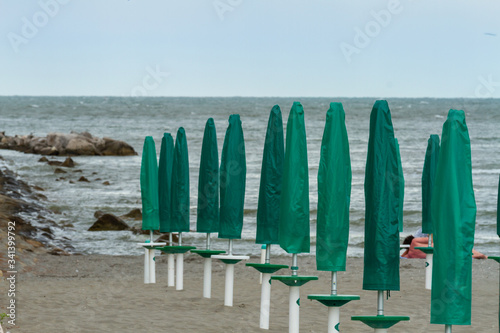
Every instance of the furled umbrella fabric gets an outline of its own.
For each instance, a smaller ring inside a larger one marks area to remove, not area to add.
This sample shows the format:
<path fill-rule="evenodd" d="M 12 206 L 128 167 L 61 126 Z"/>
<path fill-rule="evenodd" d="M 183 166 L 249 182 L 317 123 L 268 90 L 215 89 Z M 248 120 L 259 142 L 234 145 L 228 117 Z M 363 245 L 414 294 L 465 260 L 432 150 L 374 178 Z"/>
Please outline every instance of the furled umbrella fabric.
<path fill-rule="evenodd" d="M 308 165 L 306 136 L 303 106 L 298 102 L 294 102 L 288 118 L 286 134 L 286 145 L 282 189 L 280 204 L 280 218 L 279 241 L 280 246 L 288 253 L 296 254 L 310 251 L 309 199 Z"/>
<path fill-rule="evenodd" d="M 213 118 L 209 118 L 206 123 L 203 140 L 200 162 L 198 190 L 197 225 L 197 232 L 211 233 L 218 232 L 219 228 L 219 166 L 216 130 Z"/>
<path fill-rule="evenodd" d="M 428 140 L 422 176 L 422 232 L 429 235 L 433 233 L 433 222 L 431 212 L 432 191 L 435 181 L 437 168 L 439 157 L 440 144 L 438 135 L 432 134 Z"/>
<path fill-rule="evenodd" d="M 171 220 L 171 232 L 188 232 L 190 228 L 189 218 L 190 206 L 189 167 L 188 150 L 186 135 L 184 128 L 180 127 L 177 132 L 175 145 L 174 149 L 174 153 L 172 171 L 171 207 L 172 211 Z"/>
<path fill-rule="evenodd" d="M 400 290 L 399 263 L 399 204 L 400 188 L 396 144 L 390 111 L 386 100 L 379 100 L 374 103 L 370 118 L 370 129 L 364 186 L 365 192 L 365 239 L 363 289 L 368 290 Z"/>
<path fill-rule="evenodd" d="M 281 110 L 277 104 L 272 109 L 270 113 L 266 135 L 262 163 L 257 214 L 257 220 L 256 243 L 261 244 L 279 244 L 279 224 L 280 202 L 283 172 L 284 148 L 284 136 Z"/>
<path fill-rule="evenodd" d="M 404 204 L 404 190 L 405 184 L 404 175 L 402 167 L 399 144 L 397 139 L 395 139 L 398 166 L 399 184 L 399 199 L 398 218 L 399 232 L 403 232 L 403 224 L 404 208 L 403 210 Z"/>
<path fill-rule="evenodd" d="M 321 147 L 321 154 L 318 173 L 318 200 L 316 261 L 318 270 L 327 271 L 346 271 L 346 257 L 349 235 L 349 212 L 352 176 L 348 137 L 345 122 L 345 113 L 341 103 L 331 103 L 326 116 L 326 120 Z"/>
<path fill-rule="evenodd" d="M 500 210 L 500 176 L 499 179 L 498 193 L 497 202 L 497 234 L 500 238 L 500 214 L 498 213 Z"/>
<path fill-rule="evenodd" d="M 442 140 L 440 151 L 435 184 L 433 190 L 431 209 L 434 223 L 433 227 L 434 235 L 434 262 L 431 298 L 431 323 L 435 324 L 456 325 L 471 325 L 472 250 L 474 241 L 476 210 L 476 206 L 472 180 L 471 153 L 470 140 L 463 110 L 450 110 L 447 119 L 443 125 Z"/>
<path fill-rule="evenodd" d="M 244 139 L 241 120 L 239 114 L 234 114 L 229 117 L 229 124 L 225 136 L 221 158 L 220 177 L 220 213 L 219 238 L 234 239 L 241 239 L 241 235 L 243 224 L 246 172 L 246 163 Z"/>
<path fill-rule="evenodd" d="M 141 196 L 142 204 L 142 230 L 159 230 L 159 213 L 158 190 L 158 169 L 155 142 L 151 136 L 147 136 L 144 142 L 140 175 Z"/>
<path fill-rule="evenodd" d="M 161 144 L 158 174 L 158 184 L 159 206 L 160 232 L 165 233 L 172 231 L 170 229 L 171 207 L 171 188 L 172 172 L 174 149 L 174 144 L 173 139 L 170 133 L 164 133 Z"/>

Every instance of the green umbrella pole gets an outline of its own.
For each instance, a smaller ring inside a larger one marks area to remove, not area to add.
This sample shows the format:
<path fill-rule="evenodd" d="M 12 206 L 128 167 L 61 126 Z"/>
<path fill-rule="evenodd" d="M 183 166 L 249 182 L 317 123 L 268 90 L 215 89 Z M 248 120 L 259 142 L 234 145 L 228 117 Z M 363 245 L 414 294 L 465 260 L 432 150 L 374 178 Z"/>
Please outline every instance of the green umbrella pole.
<path fill-rule="evenodd" d="M 452 333 L 452 325 L 445 325 L 445 333 Z"/>
<path fill-rule="evenodd" d="M 183 290 L 183 257 L 184 253 L 177 253 L 176 256 L 176 280 L 175 284 L 176 290 Z M 182 232 L 178 232 L 178 246 L 182 246 Z"/>
<path fill-rule="evenodd" d="M 428 247 L 432 247 L 432 234 L 429 234 L 428 237 Z"/>
<path fill-rule="evenodd" d="M 175 255 L 172 253 L 168 253 L 167 257 L 168 259 L 168 282 L 167 286 L 170 287 L 174 287 L 175 285 Z M 173 246 L 173 237 L 172 232 L 169 232 L 169 246 Z"/>
<path fill-rule="evenodd" d="M 228 255 L 231 256 L 233 255 L 233 239 L 229 239 L 228 251 Z"/>

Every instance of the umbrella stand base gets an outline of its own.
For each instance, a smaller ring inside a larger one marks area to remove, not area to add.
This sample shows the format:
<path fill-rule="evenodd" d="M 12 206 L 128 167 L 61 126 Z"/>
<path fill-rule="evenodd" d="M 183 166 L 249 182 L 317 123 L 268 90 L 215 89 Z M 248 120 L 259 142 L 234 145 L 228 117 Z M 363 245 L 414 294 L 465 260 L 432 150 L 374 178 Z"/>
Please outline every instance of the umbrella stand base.
<path fill-rule="evenodd" d="M 375 333 L 380 333 L 387 332 L 387 329 L 391 327 L 401 321 L 408 321 L 410 318 L 407 316 L 392 316 L 378 315 L 376 316 L 355 316 L 351 317 L 351 321 L 352 320 L 360 321 L 369 326 L 375 329 Z"/>
<path fill-rule="evenodd" d="M 260 320 L 260 329 L 269 329 L 270 306 L 271 288 L 271 275 L 280 269 L 289 267 L 286 265 L 279 265 L 252 263 L 247 263 L 246 266 L 253 267 L 261 273 L 262 277 L 261 297 Z"/>
<path fill-rule="evenodd" d="M 415 247 L 415 249 L 419 250 L 425 253 L 426 254 L 425 273 L 425 288 L 429 290 L 433 289 L 432 288 L 432 278 L 433 260 L 433 256 L 434 248 L 432 247 Z"/>
<path fill-rule="evenodd" d="M 304 276 L 293 275 L 289 276 L 271 276 L 271 280 L 277 280 L 289 286 L 289 333 L 299 333 L 300 300 L 300 287 L 306 283 L 313 280 L 318 280 L 318 277 L 314 276 Z"/>
<path fill-rule="evenodd" d="M 308 295 L 308 299 L 312 300 L 316 300 L 328 307 L 328 333 L 335 333 L 339 332 L 340 308 L 342 306 L 353 300 L 359 300 L 361 296 L 353 295 Z"/>
<path fill-rule="evenodd" d="M 147 242 L 145 243 L 138 243 L 136 244 L 145 248 L 144 271 L 144 283 L 147 284 L 156 282 L 155 275 L 155 265 L 154 252 L 156 246 L 163 246 L 167 243 L 155 243 Z"/>
<path fill-rule="evenodd" d="M 191 250 L 196 249 L 196 247 L 190 246 L 163 246 L 161 247 L 156 247 L 157 250 L 159 250 L 164 253 L 168 254 L 170 253 L 174 254 L 185 253 Z"/>
<path fill-rule="evenodd" d="M 242 260 L 248 260 L 249 256 L 222 255 L 221 255 L 216 255 L 212 258 L 221 260 L 226 265 L 225 288 L 225 292 L 224 305 L 232 307 L 233 305 L 234 276 L 234 265 Z"/>
<path fill-rule="evenodd" d="M 211 286 L 212 264 L 212 255 L 223 254 L 226 251 L 220 250 L 191 250 L 191 252 L 199 255 L 204 258 L 204 269 L 203 292 L 203 298 L 211 298 Z"/>

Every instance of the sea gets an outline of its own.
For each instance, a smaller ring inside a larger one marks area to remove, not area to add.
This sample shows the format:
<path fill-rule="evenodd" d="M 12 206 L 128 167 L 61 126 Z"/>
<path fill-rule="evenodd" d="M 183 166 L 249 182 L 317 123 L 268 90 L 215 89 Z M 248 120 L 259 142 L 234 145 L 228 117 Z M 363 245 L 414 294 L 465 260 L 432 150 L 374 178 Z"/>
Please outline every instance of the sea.
<path fill-rule="evenodd" d="M 345 109 L 352 168 L 352 189 L 350 211 L 350 233 L 348 256 L 359 257 L 363 256 L 365 203 L 363 188 L 369 130 L 369 116 L 376 98 L 182 97 L 46 97 L 2 96 L 0 100 L 0 130 L 7 135 L 27 135 L 44 136 L 52 132 L 88 132 L 97 137 L 108 137 L 129 143 L 137 152 L 138 156 L 73 156 L 80 173 L 70 171 L 63 175 L 54 173 L 54 167 L 38 161 L 41 156 L 0 149 L 0 168 L 8 167 L 29 184 L 41 187 L 47 200 L 42 203 L 55 212 L 49 217 L 65 229 L 54 228 L 55 240 L 67 237 L 76 251 L 84 254 L 141 255 L 144 251 L 136 244 L 145 241 L 149 236 L 125 231 L 90 232 L 86 230 L 96 221 L 93 213 L 98 210 L 117 215 L 123 215 L 135 208 L 141 208 L 140 184 L 139 179 L 143 141 L 146 136 L 154 136 L 158 155 L 163 133 L 171 133 L 174 138 L 179 127 L 185 127 L 189 152 L 191 201 L 190 218 L 192 232 L 183 234 L 183 244 L 204 248 L 206 234 L 196 233 L 196 216 L 198 173 L 205 122 L 212 116 L 216 124 L 219 158 L 230 114 L 240 114 L 245 138 L 247 169 L 244 221 L 242 239 L 234 241 L 234 254 L 259 255 L 262 247 L 255 243 L 257 205 L 262 155 L 269 112 L 276 103 L 281 108 L 285 127 L 290 108 L 294 101 L 300 101 L 304 107 L 309 163 L 311 253 L 306 255 L 314 255 L 316 238 L 317 180 L 321 141 L 329 102 L 341 102 Z M 464 109 L 471 140 L 473 183 L 477 208 L 475 239 L 475 249 L 489 255 L 500 255 L 499 239 L 496 233 L 497 203 L 500 168 L 500 99 L 386 98 L 390 106 L 395 134 L 399 142 L 405 182 L 404 225 L 401 239 L 416 232 L 421 225 L 421 178 L 428 138 L 432 133 L 441 136 L 443 124 L 450 109 Z M 227 250 L 227 240 L 219 239 L 215 233 L 212 237 L 212 248 Z M 34 224 L 39 226 L 40 220 L 34 215 L 25 215 Z M 285 253 L 276 244 L 272 249 L 273 255 Z M 89 183 L 76 181 L 82 175 L 89 179 Z M 102 185 L 104 181 L 110 181 L 109 186 Z M 62 161 L 64 157 L 54 157 Z"/>

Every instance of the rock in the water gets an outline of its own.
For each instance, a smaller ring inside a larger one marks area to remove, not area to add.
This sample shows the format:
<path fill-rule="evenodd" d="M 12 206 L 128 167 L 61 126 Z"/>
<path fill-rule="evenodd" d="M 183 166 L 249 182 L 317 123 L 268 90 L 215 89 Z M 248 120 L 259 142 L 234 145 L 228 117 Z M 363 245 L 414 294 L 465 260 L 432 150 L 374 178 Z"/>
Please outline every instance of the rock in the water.
<path fill-rule="evenodd" d="M 86 177 L 82 176 L 77 180 L 80 182 L 90 182 Z"/>
<path fill-rule="evenodd" d="M 137 155 L 134 149 L 125 142 L 108 138 L 101 138 L 93 137 L 89 132 L 64 134 L 65 133 L 50 133 L 45 137 L 35 137 L 32 135 L 8 137 L 3 131 L 0 134 L 0 149 L 10 149 L 30 153 L 46 155 L 57 155 L 61 156 L 68 155 L 107 155 L 120 156 Z"/>
<path fill-rule="evenodd" d="M 120 217 L 125 218 L 137 220 L 142 220 L 142 213 L 140 209 L 137 208 L 130 211 L 130 212 Z"/>
<path fill-rule="evenodd" d="M 48 161 L 48 164 L 54 166 L 61 166 L 62 164 L 62 162 L 60 161 L 55 160 L 53 161 Z"/>
<path fill-rule="evenodd" d="M 66 171 L 60 168 L 56 168 L 54 171 L 55 174 L 60 174 L 67 173 Z"/>
<path fill-rule="evenodd" d="M 109 181 L 104 181 L 102 184 L 106 186 L 107 186 L 111 185 Z"/>
<path fill-rule="evenodd" d="M 39 162 L 48 162 L 49 160 L 44 156 L 37 161 Z"/>
<path fill-rule="evenodd" d="M 66 167 L 73 167 L 75 166 L 75 162 L 69 157 L 68 156 L 64 162 L 62 162 L 61 166 Z"/>
<path fill-rule="evenodd" d="M 121 219 L 113 214 L 104 214 L 99 217 L 97 221 L 87 230 L 89 231 L 111 231 L 130 230 L 129 226 Z"/>

